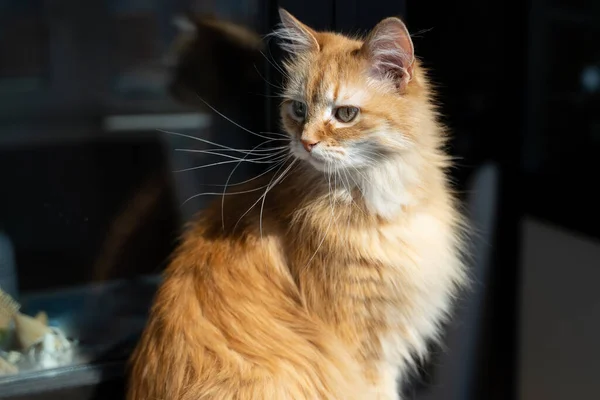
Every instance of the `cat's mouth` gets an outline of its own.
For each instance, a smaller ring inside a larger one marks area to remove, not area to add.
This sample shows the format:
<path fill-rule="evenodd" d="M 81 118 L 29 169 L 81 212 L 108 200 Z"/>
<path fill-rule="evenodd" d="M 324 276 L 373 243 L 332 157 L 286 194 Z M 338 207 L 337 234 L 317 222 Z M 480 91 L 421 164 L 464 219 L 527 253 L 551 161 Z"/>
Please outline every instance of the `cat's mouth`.
<path fill-rule="evenodd" d="M 323 157 L 322 155 L 309 153 L 304 160 L 307 162 L 314 168 L 322 172 L 330 173 L 342 167 L 342 164 L 340 160 L 332 159 L 329 157 Z"/>
<path fill-rule="evenodd" d="M 335 168 L 336 161 L 331 159 L 327 155 L 326 150 L 322 148 L 314 148 L 309 152 L 298 142 L 292 144 L 291 152 L 294 157 L 310 164 L 310 165 L 318 170 L 325 172 L 329 171 Z"/>

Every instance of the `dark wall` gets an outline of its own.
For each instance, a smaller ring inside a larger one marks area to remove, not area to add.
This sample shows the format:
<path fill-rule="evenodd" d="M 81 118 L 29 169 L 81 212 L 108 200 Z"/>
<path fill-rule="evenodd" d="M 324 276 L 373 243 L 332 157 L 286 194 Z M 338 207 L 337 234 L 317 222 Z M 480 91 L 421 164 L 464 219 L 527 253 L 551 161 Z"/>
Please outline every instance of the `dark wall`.
<path fill-rule="evenodd" d="M 519 280 L 520 220 L 525 210 L 522 193 L 521 150 L 524 137 L 527 93 L 526 88 L 528 29 L 528 3 L 515 1 L 501 2 L 482 2 L 476 1 L 448 2 L 426 1 L 409 1 L 407 8 L 407 24 L 414 36 L 416 52 L 426 66 L 437 89 L 443 120 L 450 128 L 452 136 L 451 152 L 457 159 L 454 173 L 460 190 L 476 166 L 486 161 L 492 161 L 500 167 L 500 181 L 497 219 L 498 225 L 493 246 L 493 264 L 486 293 L 483 330 L 478 353 L 480 367 L 473 378 L 475 398 L 490 399 L 510 399 L 516 397 L 518 300 Z"/>

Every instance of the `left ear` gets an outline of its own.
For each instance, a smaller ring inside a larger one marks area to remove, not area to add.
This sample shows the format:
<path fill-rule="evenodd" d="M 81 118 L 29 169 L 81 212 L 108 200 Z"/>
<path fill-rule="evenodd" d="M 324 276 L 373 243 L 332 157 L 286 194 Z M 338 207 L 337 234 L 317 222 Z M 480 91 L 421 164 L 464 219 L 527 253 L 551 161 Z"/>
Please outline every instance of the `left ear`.
<path fill-rule="evenodd" d="M 177 29 L 182 33 L 197 33 L 197 27 L 194 21 L 193 22 L 189 15 L 184 14 L 182 15 L 177 15 L 173 18 L 172 22 Z"/>
<path fill-rule="evenodd" d="M 399 90 L 403 90 L 408 84 L 412 78 L 414 62 L 415 61 L 413 44 L 408 31 L 404 23 L 398 18 L 391 17 L 383 20 L 371 31 L 362 47 L 361 51 L 368 58 L 371 67 L 370 71 L 374 78 L 379 79 L 392 79 Z"/>
<path fill-rule="evenodd" d="M 280 45 L 283 50 L 292 54 L 296 54 L 314 51 L 317 52 L 320 50 L 320 46 L 316 38 L 316 32 L 312 29 L 298 20 L 294 16 L 284 9 L 280 8 L 279 13 L 281 20 L 281 27 L 274 32 L 274 35 L 280 39 Z"/>

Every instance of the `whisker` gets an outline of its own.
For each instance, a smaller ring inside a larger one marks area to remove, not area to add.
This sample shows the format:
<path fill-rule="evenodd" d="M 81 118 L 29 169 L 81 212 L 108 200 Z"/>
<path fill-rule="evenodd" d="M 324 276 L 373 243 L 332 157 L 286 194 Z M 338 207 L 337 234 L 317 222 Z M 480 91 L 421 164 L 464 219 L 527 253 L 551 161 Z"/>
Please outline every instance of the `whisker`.
<path fill-rule="evenodd" d="M 265 55 L 262 51 L 260 51 L 261 55 L 266 59 L 269 64 L 285 77 L 285 78 L 290 79 L 290 77 L 283 68 L 276 63 L 271 57 L 271 59 Z"/>
<path fill-rule="evenodd" d="M 262 196 L 260 197 L 242 214 L 234 226 L 233 230 L 234 232 L 238 225 L 241 221 L 256 205 L 261 200 Z M 285 164 L 286 163 L 282 163 L 277 170 L 273 175 L 276 176 L 283 167 Z"/>
<path fill-rule="evenodd" d="M 278 85 L 272 83 L 265 78 L 260 72 L 258 68 L 257 68 L 255 64 L 254 67 L 257 73 L 262 80 L 266 83 L 275 88 L 283 91 L 284 89 L 284 88 Z"/>
<path fill-rule="evenodd" d="M 285 98 L 284 96 L 280 95 L 269 95 L 261 93 L 256 93 L 254 92 L 250 94 L 253 94 L 259 96 L 265 97 L 268 98 Z"/>
<path fill-rule="evenodd" d="M 364 211 L 362 209 L 354 200 L 351 189 L 351 185 L 349 179 L 349 175 L 355 185 L 359 190 L 360 192 L 360 188 L 358 188 L 358 184 L 356 182 L 352 177 L 351 173 L 348 170 L 347 172 L 344 168 L 343 172 L 348 186 L 348 190 L 351 197 L 351 201 L 354 206 L 364 215 L 365 215 Z M 349 226 L 349 221 L 348 224 Z"/>
<path fill-rule="evenodd" d="M 176 132 L 161 130 L 156 130 L 159 132 L 174 135 L 191 139 L 212 145 L 225 149 L 232 151 L 238 151 L 241 149 L 238 149 L 227 146 L 214 142 L 208 140 L 185 134 Z M 274 141 L 278 141 L 283 139 L 277 139 L 271 138 L 266 141 L 262 144 L 270 143 Z"/>
<path fill-rule="evenodd" d="M 363 199 L 365 196 L 365 195 L 362 189 L 359 184 L 354 178 L 350 172 L 349 174 L 350 178 L 351 178 L 362 195 Z M 352 167 L 357 173 L 358 174 L 363 176 L 363 179 L 367 180 L 366 179 L 366 178 L 356 167 L 352 166 Z"/>
<path fill-rule="evenodd" d="M 343 188 L 345 188 L 343 184 L 343 182 L 339 173 L 339 170 L 336 168 L 334 168 L 334 184 L 336 189 L 336 191 L 340 184 L 341 184 Z M 338 185 L 338 177 L 340 181 Z M 341 215 L 341 210 L 340 212 L 340 217 Z M 335 222 L 337 223 L 337 218 Z M 335 200 L 334 203 L 335 205 Z"/>
<path fill-rule="evenodd" d="M 372 154 L 379 156 L 383 156 L 384 154 L 376 149 L 370 148 L 370 149 L 368 148 L 363 150 L 364 152 Z"/>
<path fill-rule="evenodd" d="M 276 176 L 276 174 L 274 174 L 269 184 L 265 190 L 264 194 L 262 195 L 262 199 L 259 216 L 259 229 L 261 237 L 261 241 L 262 240 L 263 234 L 263 228 L 262 219 L 266 197 L 269 191 L 272 187 L 272 183 Z M 288 170 L 289 170 L 291 166 L 289 166 L 281 175 L 285 175 Z"/>
<path fill-rule="evenodd" d="M 233 163 L 246 162 L 260 164 L 272 164 L 285 157 L 285 155 L 273 160 L 265 161 L 258 161 L 257 159 L 251 160 L 248 159 L 223 161 L 205 165 L 178 170 L 172 171 L 175 173 L 185 172 L 200 169 L 207 168 L 220 165 Z"/>
<path fill-rule="evenodd" d="M 283 134 L 275 132 L 262 131 L 258 133 L 264 134 L 281 135 L 285 136 L 286 137 L 288 141 L 292 141 L 291 140 L 288 135 Z"/>
<path fill-rule="evenodd" d="M 377 161 L 376 158 L 380 158 L 383 157 L 383 154 L 377 151 L 365 150 L 364 153 L 373 155 L 375 158 L 364 155 L 364 157 L 371 161 L 374 165 Z"/>
<path fill-rule="evenodd" d="M 334 213 L 333 210 L 333 205 L 332 208 L 332 216 L 323 236 L 318 245 L 315 251 L 306 264 L 305 263 L 304 269 L 307 268 L 314 258 L 320 249 L 324 242 L 328 234 L 329 230 L 334 222 L 334 219 L 337 223 L 337 219 L 339 216 L 336 218 Z M 333 201 L 334 201 L 335 204 L 335 198 Z"/>
<path fill-rule="evenodd" d="M 360 208 L 358 208 L 358 206 L 354 201 L 351 189 L 351 186 L 349 182 L 347 177 L 347 173 L 345 169 L 342 169 L 341 173 L 342 172 L 345 178 L 348 185 L 347 188 L 344 183 L 344 187 L 345 186 L 349 196 L 350 196 L 351 204 L 353 205 L 360 210 Z M 349 231 L 350 227 L 351 217 L 352 219 L 352 213 L 348 211 L 347 221 L 347 225 L 346 230 Z M 340 173 L 340 177 L 341 179 L 341 175 Z"/>
<path fill-rule="evenodd" d="M 224 184 L 204 184 L 205 186 L 220 187 L 226 187 L 224 188 L 235 186 L 239 186 L 245 184 L 261 177 L 267 174 L 271 171 L 279 166 L 279 163 L 274 164 L 276 165 L 271 166 L 266 170 L 260 174 L 254 177 L 247 179 L 243 181 L 229 184 L 228 183 Z M 283 160 L 279 162 L 285 162 L 285 160 Z"/>
<path fill-rule="evenodd" d="M 185 152 L 189 152 L 193 153 L 209 151 L 233 152 L 237 152 L 245 154 L 255 154 L 262 155 L 270 153 L 274 153 L 278 150 L 287 149 L 289 146 L 279 146 L 274 148 L 264 149 L 256 149 L 258 150 L 251 149 L 221 149 L 217 148 L 201 149 L 191 149 L 177 148 L 173 151 Z"/>
<path fill-rule="evenodd" d="M 223 114 L 203 99 L 198 95 L 197 95 L 200 100 L 208 107 L 214 112 L 223 118 L 237 127 L 251 134 L 265 139 L 276 140 L 284 140 L 289 141 L 289 137 L 287 135 L 275 133 L 270 133 L 284 138 L 282 139 L 276 139 L 259 134 L 248 129 L 239 124 Z"/>
<path fill-rule="evenodd" d="M 241 221 L 258 203 L 262 199 L 262 195 L 257 201 L 253 203 L 250 207 L 238 220 L 233 228 L 234 232 L 238 225 Z M 296 161 L 295 158 L 284 172 L 278 179 L 274 181 L 273 185 L 276 185 L 280 181 L 282 176 L 295 164 Z M 275 173 L 276 176 L 277 174 L 285 164 L 282 164 L 282 165 Z"/>
<path fill-rule="evenodd" d="M 363 153 L 363 157 L 364 157 L 368 160 L 374 163 L 377 161 L 375 159 L 364 154 Z M 369 154 L 371 154 L 376 156 L 379 154 L 367 151 L 364 153 Z"/>
<path fill-rule="evenodd" d="M 267 186 L 268 185 L 265 185 L 260 187 L 252 189 L 242 191 L 234 192 L 229 192 L 224 194 L 220 192 L 205 192 L 194 195 L 185 200 L 182 204 L 182 206 L 184 205 L 191 200 L 198 197 L 204 196 L 215 195 L 213 196 L 233 195 L 249 193 L 261 190 Z"/>
<path fill-rule="evenodd" d="M 210 155 L 214 155 L 241 161 L 245 159 L 233 155 L 227 154 L 223 154 L 215 151 L 205 150 L 190 150 L 189 152 L 206 154 Z M 251 154 L 260 156 L 262 156 L 253 160 L 265 159 L 267 159 L 271 157 L 274 157 L 286 151 L 284 148 L 284 150 L 280 150 L 272 154 L 270 154 L 266 156 L 264 154 L 260 154 L 248 153 L 245 155 L 249 155 Z M 175 149 L 177 150 L 184 151 L 188 149 L 186 149 Z"/>
<path fill-rule="evenodd" d="M 228 177 L 223 190 L 223 194 L 225 194 L 228 185 L 230 180 L 234 173 L 241 164 L 241 162 L 249 155 L 247 154 L 246 154 L 243 159 L 239 161 L 237 165 L 233 168 Z M 224 214 L 224 197 L 222 197 L 221 206 L 222 228 L 225 229 Z M 256 145 L 253 149 L 254 150 L 261 146 L 265 144 L 267 142 Z M 276 167 L 279 164 L 275 164 Z M 269 171 L 268 169 L 267 172 Z M 259 175 L 260 176 L 263 174 Z"/>
<path fill-rule="evenodd" d="M 333 217 L 334 213 L 334 208 L 332 192 L 331 183 L 331 163 L 329 162 L 327 162 L 328 176 L 328 195 L 331 209 L 332 215 Z"/>
<path fill-rule="evenodd" d="M 422 34 L 427 33 L 430 31 L 431 31 L 435 28 L 432 27 L 430 28 L 426 28 L 411 34 L 410 35 L 411 38 L 420 37 L 421 37 Z"/>
<path fill-rule="evenodd" d="M 334 168 L 332 168 L 332 170 L 334 173 L 334 187 L 333 185 L 334 190 L 336 190 L 338 186 L 337 181 L 337 170 Z"/>

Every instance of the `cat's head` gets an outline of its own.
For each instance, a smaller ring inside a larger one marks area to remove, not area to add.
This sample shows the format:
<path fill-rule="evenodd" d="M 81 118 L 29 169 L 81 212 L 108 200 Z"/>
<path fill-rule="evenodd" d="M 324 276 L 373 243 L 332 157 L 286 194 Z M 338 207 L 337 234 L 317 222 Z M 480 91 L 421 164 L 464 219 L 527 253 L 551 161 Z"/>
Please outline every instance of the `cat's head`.
<path fill-rule="evenodd" d="M 403 22 L 397 18 L 385 18 L 362 40 L 350 38 L 336 33 L 318 32 L 303 24 L 285 10 L 280 10 L 281 26 L 274 35 L 280 39 L 282 48 L 290 54 L 285 64 L 286 78 L 281 109 L 281 116 L 284 128 L 291 137 L 291 152 L 296 158 L 307 161 L 317 169 L 325 172 L 340 169 L 356 169 L 367 168 L 386 158 L 418 151 L 430 140 L 421 134 L 422 115 L 429 115 L 431 110 L 423 74 L 415 58 L 411 38 Z"/>

